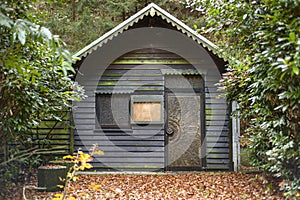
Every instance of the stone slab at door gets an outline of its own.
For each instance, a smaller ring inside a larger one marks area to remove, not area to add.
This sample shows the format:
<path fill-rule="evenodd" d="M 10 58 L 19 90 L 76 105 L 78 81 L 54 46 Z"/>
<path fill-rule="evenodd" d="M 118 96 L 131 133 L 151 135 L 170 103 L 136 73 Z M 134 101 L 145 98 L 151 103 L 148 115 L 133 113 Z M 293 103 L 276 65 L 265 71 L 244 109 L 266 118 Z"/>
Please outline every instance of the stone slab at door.
<path fill-rule="evenodd" d="M 179 94 L 167 93 L 166 99 L 167 107 L 167 124 L 166 128 L 167 148 L 167 168 L 172 169 L 172 168 L 176 169 L 177 168 L 181 170 L 187 168 L 201 169 L 201 118 L 200 114 L 201 108 L 201 99 L 200 94 Z"/>

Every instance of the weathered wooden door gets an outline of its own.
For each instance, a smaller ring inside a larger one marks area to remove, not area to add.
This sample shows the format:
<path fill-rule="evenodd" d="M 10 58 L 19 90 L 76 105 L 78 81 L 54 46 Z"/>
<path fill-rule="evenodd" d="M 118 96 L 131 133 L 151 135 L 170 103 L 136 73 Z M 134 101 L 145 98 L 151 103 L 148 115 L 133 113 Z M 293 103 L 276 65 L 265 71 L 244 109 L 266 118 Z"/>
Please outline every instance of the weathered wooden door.
<path fill-rule="evenodd" d="M 167 168 L 171 170 L 174 169 L 182 170 L 183 169 L 201 169 L 202 164 L 201 159 L 202 159 L 201 150 L 201 107 L 202 109 L 201 100 L 201 93 L 195 93 L 194 90 L 191 92 L 166 92 L 166 106 L 167 110 L 166 131 L 166 135 L 167 147 L 166 145 L 167 153 Z"/>
<path fill-rule="evenodd" d="M 203 90 L 203 80 L 200 75 L 188 76 L 177 76 L 171 75 L 165 77 L 165 85 L 166 91 L 165 96 L 166 110 L 167 116 L 165 129 L 166 137 L 166 161 L 167 169 L 172 170 L 180 170 L 191 169 L 196 170 L 202 168 L 201 137 L 203 127 L 201 117 L 204 108 L 202 100 Z"/>

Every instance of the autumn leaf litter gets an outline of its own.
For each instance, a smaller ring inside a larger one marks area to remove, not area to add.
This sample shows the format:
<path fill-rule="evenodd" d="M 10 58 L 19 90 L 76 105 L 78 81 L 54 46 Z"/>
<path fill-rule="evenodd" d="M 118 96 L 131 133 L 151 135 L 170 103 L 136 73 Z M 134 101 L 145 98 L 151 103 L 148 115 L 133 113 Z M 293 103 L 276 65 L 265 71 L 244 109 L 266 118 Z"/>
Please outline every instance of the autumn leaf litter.
<path fill-rule="evenodd" d="M 78 180 L 70 184 L 68 188 L 68 198 L 73 197 L 76 199 L 156 199 L 283 199 L 280 192 L 275 188 L 273 188 L 273 184 L 258 174 L 233 173 L 229 172 L 219 173 L 196 173 L 170 174 L 168 173 L 164 175 L 131 175 L 125 174 L 103 175 L 80 175 Z"/>
<path fill-rule="evenodd" d="M 146 175 L 126 174 L 81 175 L 77 175 L 78 179 L 70 183 L 68 187 L 67 199 L 112 199 L 127 200 L 172 199 L 192 199 L 221 199 L 245 199 L 249 200 L 256 199 L 284 199 L 277 186 L 279 182 L 270 176 L 266 177 L 262 176 L 261 173 L 246 173 L 224 172 L 199 172 L 197 173 L 162 173 Z M 26 197 L 29 199 L 52 199 L 57 192 L 39 192 L 35 190 L 26 190 Z M 17 190 L 6 199 L 19 199 L 22 195 L 22 185 L 19 185 Z M 33 177 L 34 180 L 25 184 L 37 185 L 36 178 Z"/>

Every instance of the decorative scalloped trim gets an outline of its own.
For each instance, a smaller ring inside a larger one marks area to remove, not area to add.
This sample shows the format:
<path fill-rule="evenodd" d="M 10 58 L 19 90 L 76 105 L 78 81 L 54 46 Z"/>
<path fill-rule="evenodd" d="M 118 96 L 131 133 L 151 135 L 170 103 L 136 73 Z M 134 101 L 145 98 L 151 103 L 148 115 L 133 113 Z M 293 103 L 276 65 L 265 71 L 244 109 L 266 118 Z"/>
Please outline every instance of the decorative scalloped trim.
<path fill-rule="evenodd" d="M 146 7 L 116 27 L 99 38 L 75 54 L 73 55 L 80 58 L 85 57 L 95 51 L 100 47 L 107 43 L 115 37 L 127 30 L 135 24 L 137 23 L 145 17 L 150 15 L 152 18 L 156 15 L 159 16 L 168 23 L 175 27 L 179 31 L 186 35 L 190 38 L 195 41 L 199 44 L 206 48 L 214 54 L 221 58 L 226 59 L 219 54 L 217 46 L 216 46 L 204 37 L 202 35 L 198 34 L 194 31 L 188 27 L 189 30 L 181 25 L 183 23 L 170 14 L 165 11 L 152 2 Z"/>

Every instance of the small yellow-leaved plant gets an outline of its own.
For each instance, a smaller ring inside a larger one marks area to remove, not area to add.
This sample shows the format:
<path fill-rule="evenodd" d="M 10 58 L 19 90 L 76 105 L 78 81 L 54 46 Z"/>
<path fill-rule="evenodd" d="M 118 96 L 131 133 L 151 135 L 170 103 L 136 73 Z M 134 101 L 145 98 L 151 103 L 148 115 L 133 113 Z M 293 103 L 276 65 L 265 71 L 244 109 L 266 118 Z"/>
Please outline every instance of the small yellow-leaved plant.
<path fill-rule="evenodd" d="M 64 185 L 59 185 L 57 186 L 64 189 L 62 193 L 58 193 L 54 195 L 56 196 L 51 200 L 64 200 L 65 198 L 70 181 L 75 181 L 79 178 L 76 176 L 76 172 L 80 171 L 84 171 L 86 169 L 90 169 L 93 167 L 90 163 L 93 159 L 93 155 L 102 155 L 105 153 L 104 152 L 98 149 L 98 145 L 96 143 L 91 149 L 89 153 L 85 153 L 81 150 L 79 149 L 75 155 L 68 155 L 63 157 L 64 160 L 70 160 L 73 164 L 73 165 L 69 170 L 67 173 L 66 178 L 65 180 L 61 180 L 65 182 Z M 75 198 L 71 196 L 68 200 L 74 200 Z"/>

